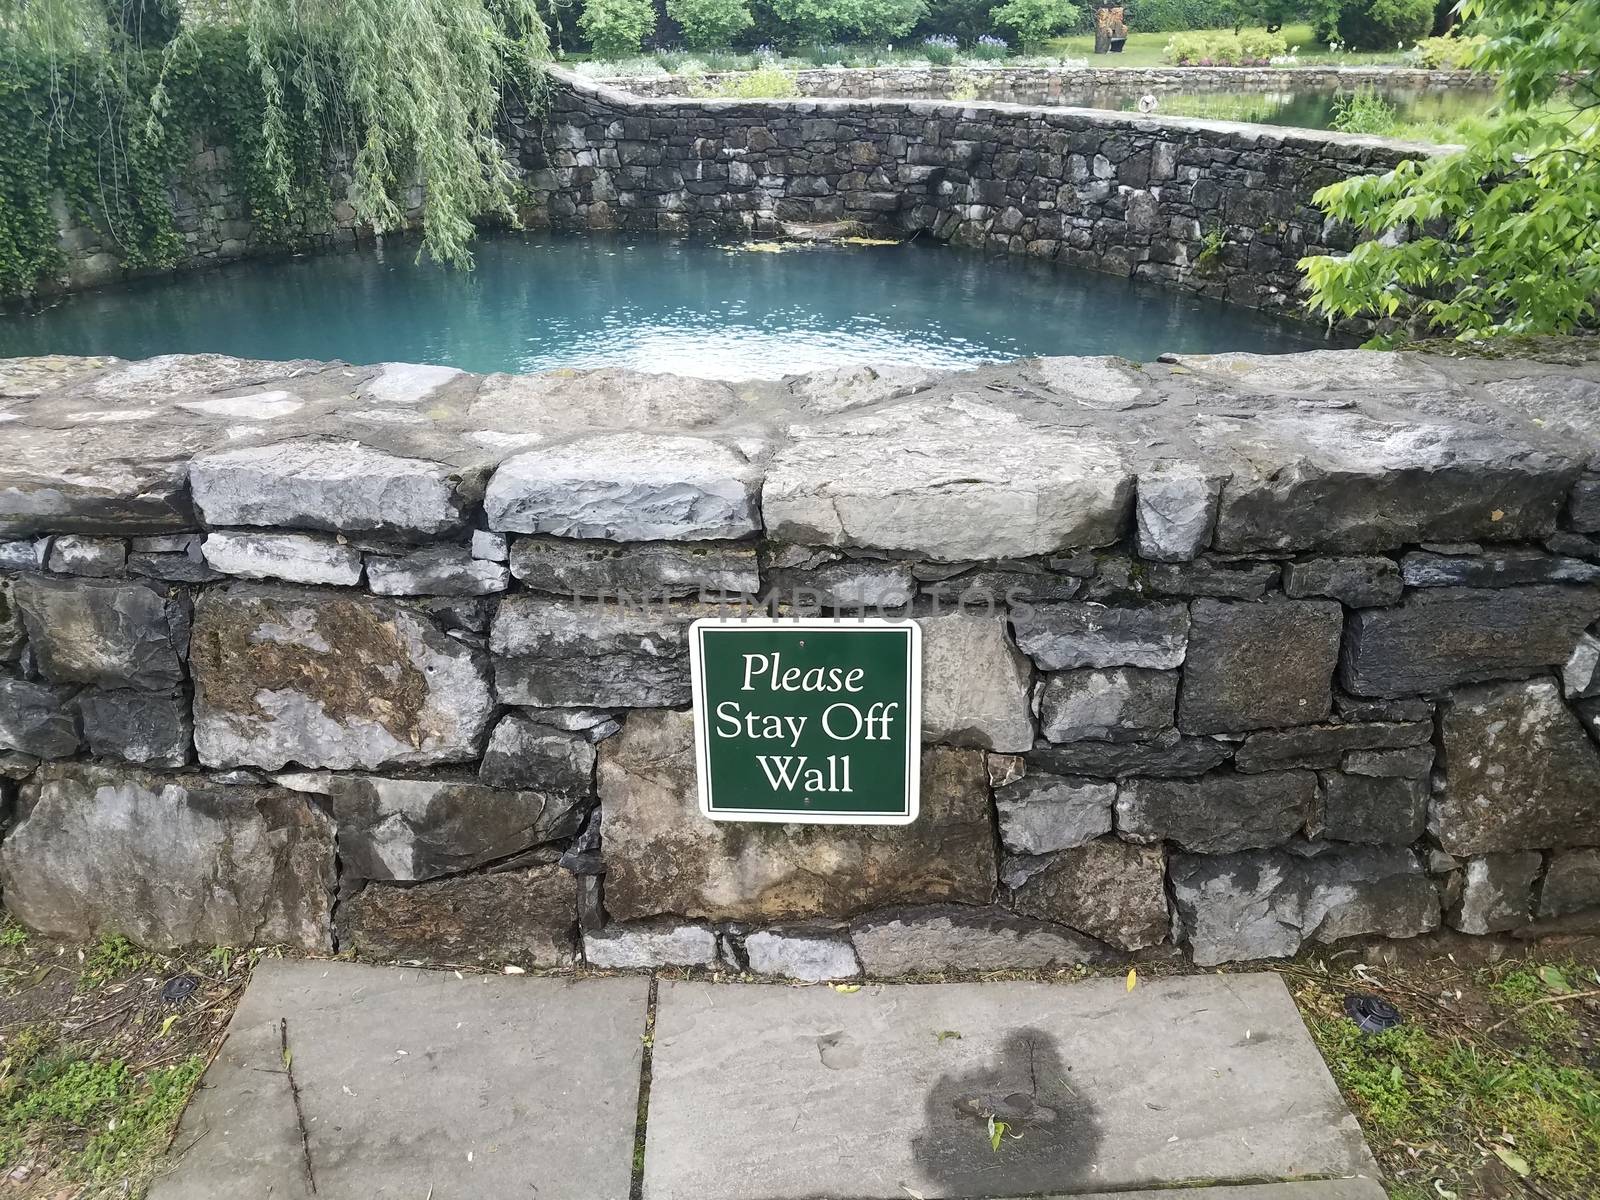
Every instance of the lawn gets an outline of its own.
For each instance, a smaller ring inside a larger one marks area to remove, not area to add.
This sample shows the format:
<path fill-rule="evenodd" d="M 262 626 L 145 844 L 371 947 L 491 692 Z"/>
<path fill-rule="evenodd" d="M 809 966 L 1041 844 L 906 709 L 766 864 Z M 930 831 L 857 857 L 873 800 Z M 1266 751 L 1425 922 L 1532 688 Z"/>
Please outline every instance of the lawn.
<path fill-rule="evenodd" d="M 1164 50 L 1174 33 L 1141 33 L 1136 30 L 1130 34 L 1122 54 L 1093 55 L 1093 34 L 1086 34 L 1054 39 L 1047 44 L 1051 54 L 1062 57 L 1087 59 L 1094 67 L 1145 68 L 1170 65 L 1163 59 Z M 1401 51 L 1339 54 L 1331 53 L 1327 46 L 1316 44 L 1310 23 L 1284 25 L 1280 32 L 1289 48 L 1299 47 L 1298 65 L 1351 65 L 1404 65 L 1405 57 Z"/>

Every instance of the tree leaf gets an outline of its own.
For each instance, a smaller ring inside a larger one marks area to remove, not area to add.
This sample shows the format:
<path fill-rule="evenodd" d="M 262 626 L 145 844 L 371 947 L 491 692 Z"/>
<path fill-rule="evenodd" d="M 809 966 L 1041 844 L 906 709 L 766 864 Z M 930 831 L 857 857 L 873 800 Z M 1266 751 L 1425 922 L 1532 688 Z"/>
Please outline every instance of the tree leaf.
<path fill-rule="evenodd" d="M 1521 1177 L 1528 1177 L 1531 1173 L 1531 1168 L 1526 1159 L 1516 1152 L 1500 1146 L 1492 1146 L 1493 1152 L 1505 1166 Z"/>
<path fill-rule="evenodd" d="M 1130 968 L 1126 977 L 1126 985 L 1125 990 L 1129 992 L 1133 991 L 1138 982 L 1137 970 L 1134 968 Z"/>

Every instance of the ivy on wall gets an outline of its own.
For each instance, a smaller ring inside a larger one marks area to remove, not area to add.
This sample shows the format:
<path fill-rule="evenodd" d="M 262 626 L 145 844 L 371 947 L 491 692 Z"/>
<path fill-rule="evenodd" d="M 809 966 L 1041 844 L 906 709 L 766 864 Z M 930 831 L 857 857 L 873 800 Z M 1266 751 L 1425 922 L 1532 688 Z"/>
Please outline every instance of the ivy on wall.
<path fill-rule="evenodd" d="M 380 233 L 404 224 L 410 188 L 423 184 L 423 244 L 437 259 L 466 266 L 477 217 L 494 214 L 514 222 L 511 200 L 515 181 L 494 132 L 502 101 L 512 91 L 524 106 L 537 107 L 545 31 L 529 0 L 184 0 L 14 0 L 20 7 L 0 15 L 0 295 L 22 293 L 59 274 L 65 265 L 58 237 L 58 203 L 80 222 L 100 228 L 127 268 L 170 266 L 183 259 L 186 246 L 173 215 L 170 185 L 182 182 L 201 142 L 226 148 L 226 165 L 260 245 L 295 247 L 327 224 L 330 164 L 349 169 L 349 200 L 358 218 Z"/>

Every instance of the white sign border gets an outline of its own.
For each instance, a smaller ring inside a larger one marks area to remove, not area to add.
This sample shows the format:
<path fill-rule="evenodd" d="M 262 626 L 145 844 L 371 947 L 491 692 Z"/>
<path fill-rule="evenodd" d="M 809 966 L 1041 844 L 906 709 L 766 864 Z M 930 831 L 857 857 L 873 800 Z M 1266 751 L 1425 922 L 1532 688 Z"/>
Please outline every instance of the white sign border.
<path fill-rule="evenodd" d="M 915 822 L 920 812 L 922 630 L 914 619 L 827 617 L 706 617 L 695 620 L 690 626 L 689 637 L 697 795 L 701 814 L 709 820 L 748 823 L 901 826 Z M 755 631 L 777 629 L 793 630 L 810 628 L 829 630 L 889 629 L 906 631 L 910 634 L 907 711 L 907 811 L 903 813 L 825 813 L 783 810 L 711 810 L 708 732 L 704 700 L 701 632 L 706 629 Z"/>

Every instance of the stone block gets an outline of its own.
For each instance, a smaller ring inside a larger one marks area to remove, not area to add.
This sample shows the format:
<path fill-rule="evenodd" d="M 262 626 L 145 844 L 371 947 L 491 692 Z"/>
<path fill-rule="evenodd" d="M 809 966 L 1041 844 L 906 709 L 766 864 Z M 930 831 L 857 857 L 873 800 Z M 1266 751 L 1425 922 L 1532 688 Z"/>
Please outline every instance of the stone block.
<path fill-rule="evenodd" d="M 1339 604 L 1325 601 L 1276 601 L 1245 603 L 1198 599 L 1191 606 L 1191 626 L 1178 712 L 1178 725 L 1185 733 L 1222 733 L 1314 723 L 1326 719 L 1332 709 L 1332 679 L 1338 655 L 1343 614 Z"/>
<path fill-rule="evenodd" d="M 1103 943 L 1056 924 L 1021 916 L 999 907 L 975 908 L 958 905 L 936 905 L 890 910 L 859 919 L 850 930 L 857 956 L 867 975 L 877 978 L 965 971 L 1037 970 L 1106 961 L 1115 954 Z"/>
<path fill-rule="evenodd" d="M 189 480 L 195 504 L 208 525 L 287 528 L 350 533 L 374 533 L 414 541 L 451 535 L 461 529 L 483 495 L 483 469 L 464 469 L 444 462 L 398 456 L 356 442 L 327 439 L 302 439 L 199 455 L 189 466 Z"/>
<path fill-rule="evenodd" d="M 1222 491 L 1223 479 L 1199 472 L 1175 467 L 1169 470 L 1141 473 L 1138 479 L 1135 509 L 1136 525 L 1136 543 L 1140 557 L 1157 562 L 1180 562 L 1194 559 L 1209 544 Z"/>
<path fill-rule="evenodd" d="M 1030 704 L 1031 666 L 1011 641 L 1003 617 L 950 612 L 936 617 L 921 618 L 923 689 L 921 708 L 922 729 L 924 740 L 1009 753 L 1025 751 L 1033 745 L 1033 718 Z"/>
<path fill-rule="evenodd" d="M 84 941 L 106 934 L 122 934 L 150 948 L 285 945 L 314 954 L 331 952 L 330 922 L 335 874 L 332 821 L 303 796 L 282 788 L 220 783 L 198 774 L 158 774 L 132 767 L 73 763 L 42 766 L 29 787 L 27 814 L 0 844 L 0 873 L 8 909 L 27 926 L 46 935 Z"/>
<path fill-rule="evenodd" d="M 640 605 L 557 600 L 518 594 L 501 601 L 491 628 L 490 647 L 494 657 L 495 683 L 501 702 L 542 707 L 643 707 L 689 703 L 688 628 L 695 618 L 717 616 L 716 606 L 675 602 Z"/>
<path fill-rule="evenodd" d="M 74 700 L 79 688 L 69 685 L 52 685 L 0 676 L 0 748 L 40 758 L 62 758 L 74 755 L 82 743 L 79 715 Z"/>
<path fill-rule="evenodd" d="M 1174 854 L 1170 874 L 1179 936 L 1199 967 L 1262 958 L 1292 957 L 1307 941 L 1327 943 L 1362 934 L 1399 938 L 1412 937 L 1439 927 L 1439 901 L 1433 885 L 1412 851 L 1400 847 L 1331 847 L 1311 858 L 1276 849 L 1212 856 Z"/>
<path fill-rule="evenodd" d="M 1451 927 L 1468 934 L 1484 934 L 1509 931 L 1533 921 L 1535 885 L 1543 865 L 1542 855 L 1533 851 L 1488 854 L 1471 858 L 1466 863 L 1461 894 L 1449 917 Z"/>
<path fill-rule="evenodd" d="M 480 780 L 494 788 L 529 788 L 555 794 L 593 796 L 595 749 L 587 734 L 593 725 L 571 732 L 553 726 L 534 715 L 514 714 L 502 718 L 491 734 L 479 772 Z M 604 714 L 585 714 L 580 710 L 554 710 L 555 718 L 572 724 L 592 717 L 598 725 L 609 720 Z"/>
<path fill-rule="evenodd" d="M 47 560 L 49 570 L 59 573 L 95 577 L 109 577 L 121 574 L 127 560 L 127 543 L 120 538 L 68 534 L 52 539 Z"/>
<path fill-rule="evenodd" d="M 455 874 L 511 857 L 540 843 L 570 836 L 578 831 L 587 808 L 586 797 L 552 791 L 494 789 L 472 781 L 440 779 L 406 779 L 342 774 L 332 777 L 330 792 L 343 873 L 354 879 L 416 881 Z"/>
<path fill-rule="evenodd" d="M 1501 587 L 1540 584 L 1569 584 L 1592 585 L 1600 582 L 1600 565 L 1531 549 L 1508 548 L 1470 555 L 1453 555 L 1414 551 L 1403 556 L 1400 567 L 1407 587 Z"/>
<path fill-rule="evenodd" d="M 1312 823 L 1312 832 L 1321 837 L 1342 842 L 1372 843 L 1401 846 L 1410 845 L 1421 837 L 1426 824 L 1428 793 L 1426 781 L 1415 778 L 1393 778 L 1322 772 L 1319 776 L 1319 813 Z"/>
<path fill-rule="evenodd" d="M 750 934 L 743 943 L 752 974 L 789 978 L 805 982 L 819 982 L 855 978 L 862 973 L 851 941 L 844 930 L 795 926 L 763 930 Z"/>
<path fill-rule="evenodd" d="M 1173 726 L 1179 673 L 1136 668 L 1121 667 L 1101 670 L 1087 669 L 1048 674 L 1040 695 L 1041 736 L 1051 742 L 1144 740 Z"/>
<path fill-rule="evenodd" d="M 1117 788 L 1113 782 L 1082 777 L 1067 777 L 1033 774 L 996 788 L 995 797 L 1002 846 L 1012 853 L 1038 855 L 1082 845 L 1112 831 Z"/>
<path fill-rule="evenodd" d="M 463 963 L 557 967 L 569 965 L 574 959 L 575 889 L 573 876 L 556 865 L 528 869 L 466 875 L 405 886 L 370 883 L 340 903 L 336 918 L 340 947 L 368 958 L 400 959 L 453 965 Z"/>
<path fill-rule="evenodd" d="M 208 590 L 197 605 L 195 621 L 195 741 L 202 762 L 211 766 L 255 766 L 276 770 L 293 761 L 309 768 L 374 769 L 400 764 L 427 764 L 477 759 L 495 706 L 485 655 L 450 636 L 422 609 L 354 593 L 252 584 L 234 584 Z"/>
<path fill-rule="evenodd" d="M 362 580 L 362 555 L 354 547 L 337 542 L 333 537 L 307 534 L 251 533 L 216 532 L 206 536 L 201 550 L 207 565 L 217 573 L 255 580 L 272 579 L 295 583 L 353 586 Z"/>
<path fill-rule="evenodd" d="M 517 538 L 510 553 L 510 572 L 530 589 L 570 597 L 646 598 L 651 597 L 693 597 L 704 594 L 756 595 L 762 586 L 754 548 L 727 543 L 650 543 L 620 544 L 608 541 L 561 538 Z"/>
<path fill-rule="evenodd" d="M 1553 918 L 1600 907 L 1600 848 L 1555 851 L 1551 856 L 1539 896 L 1538 917 Z"/>
<path fill-rule="evenodd" d="M 1340 667 L 1340 683 L 1345 690 L 1359 696 L 1398 696 L 1435 692 L 1464 683 L 1527 675 L 1566 663 L 1581 632 L 1600 615 L 1600 591 L 1578 587 L 1532 586 L 1513 589 L 1440 588 L 1416 592 L 1397 607 L 1357 611 L 1348 617 Z"/>
<path fill-rule="evenodd" d="M 842 558 L 799 567 L 768 566 L 766 594 L 800 612 L 808 612 L 820 609 L 860 612 L 870 615 L 902 609 L 911 603 L 917 592 L 912 563 L 904 561 Z M 975 580 L 971 587 L 982 588 Z"/>
<path fill-rule="evenodd" d="M 129 762 L 180 768 L 190 761 L 193 729 L 190 705 L 187 696 L 179 691 L 160 693 L 124 689 L 112 690 L 87 689 L 78 697 L 84 735 L 91 752 L 97 756 L 120 758 Z"/>
<path fill-rule="evenodd" d="M 1406 778 L 1427 779 L 1435 759 L 1434 747 L 1429 744 L 1402 749 L 1386 750 L 1355 750 L 1344 754 L 1340 767 L 1346 774 L 1385 778 Z"/>
<path fill-rule="evenodd" d="M 474 557 L 468 547 L 459 545 L 439 545 L 420 548 L 401 556 L 367 555 L 366 566 L 369 588 L 374 594 L 389 596 L 483 596 L 506 591 L 511 576 L 505 564 Z"/>
<path fill-rule="evenodd" d="M 1127 776 L 1188 777 L 1201 775 L 1225 763 L 1234 754 L 1231 744 L 1207 737 L 1182 737 L 1174 729 L 1145 742 L 1122 743 L 1081 742 L 1036 746 L 1027 756 L 1029 763 L 1043 770 L 1059 774 L 1119 778 Z"/>
<path fill-rule="evenodd" d="M 1328 597 L 1354 608 L 1388 605 L 1400 602 L 1404 587 L 1400 569 L 1393 559 L 1379 556 L 1348 558 L 1314 558 L 1286 564 L 1284 576 L 1284 592 L 1292 598 Z"/>
<path fill-rule="evenodd" d="M 1012 615 L 1018 645 L 1042 670 L 1053 671 L 1090 667 L 1132 666 L 1154 669 L 1170 669 L 1182 665 L 1190 634 L 1189 606 L 1181 604 L 1152 604 L 1140 606 L 1116 606 L 1068 602 L 1032 605 L 1029 611 Z"/>
<path fill-rule="evenodd" d="M 28 575 L 15 580 L 14 592 L 41 675 L 53 682 L 164 691 L 185 681 L 191 611 L 186 591 L 106 580 Z"/>
<path fill-rule="evenodd" d="M 1428 826 L 1444 849 L 1458 856 L 1600 843 L 1600 753 L 1561 699 L 1557 683 L 1549 678 L 1460 689 L 1452 694 L 1441 718 L 1443 781 L 1432 801 Z"/>
<path fill-rule="evenodd" d="M 718 964 L 717 936 L 709 926 L 668 921 L 627 924 L 612 923 L 597 931 L 583 933 L 584 956 L 589 966 L 604 969 L 653 969 L 661 967 L 712 967 Z"/>
<path fill-rule="evenodd" d="M 1165 852 L 1161 846 L 1139 846 L 1114 838 L 1102 838 L 1082 846 L 1059 852 L 1015 890 L 1011 904 L 1021 914 L 1067 926 L 1127 952 L 1165 941 L 1170 926 L 1164 882 Z"/>
<path fill-rule="evenodd" d="M 1252 775 L 1217 773 L 1194 779 L 1129 779 L 1119 785 L 1116 810 L 1116 826 L 1121 837 L 1148 843 L 1169 840 L 1192 852 L 1214 854 L 1279 845 L 1301 831 L 1316 809 L 1316 776 L 1309 771 L 1283 771 Z"/>
<path fill-rule="evenodd" d="M 632 712 L 619 735 L 600 744 L 597 781 L 604 815 L 607 910 L 622 921 L 670 913 L 696 918 L 762 921 L 841 916 L 895 904 L 948 901 L 981 905 L 991 902 L 996 878 L 996 858 L 986 765 L 979 751 L 931 748 L 923 754 L 921 812 L 917 823 L 895 827 L 853 827 L 757 825 L 705 821 L 698 813 L 691 714 L 672 711 Z"/>
<path fill-rule="evenodd" d="M 491 530 L 627 542 L 737 539 L 760 531 L 760 467 L 737 448 L 715 440 L 688 436 L 625 431 L 591 435 L 544 446 L 505 459 L 491 478 L 483 501 Z"/>
<path fill-rule="evenodd" d="M 1432 722 L 1394 722 L 1374 721 L 1302 726 L 1278 730 L 1263 730 L 1251 733 L 1234 754 L 1236 769 L 1251 772 L 1299 767 L 1330 769 L 1338 767 L 1350 752 L 1423 747 L 1432 739 Z"/>

